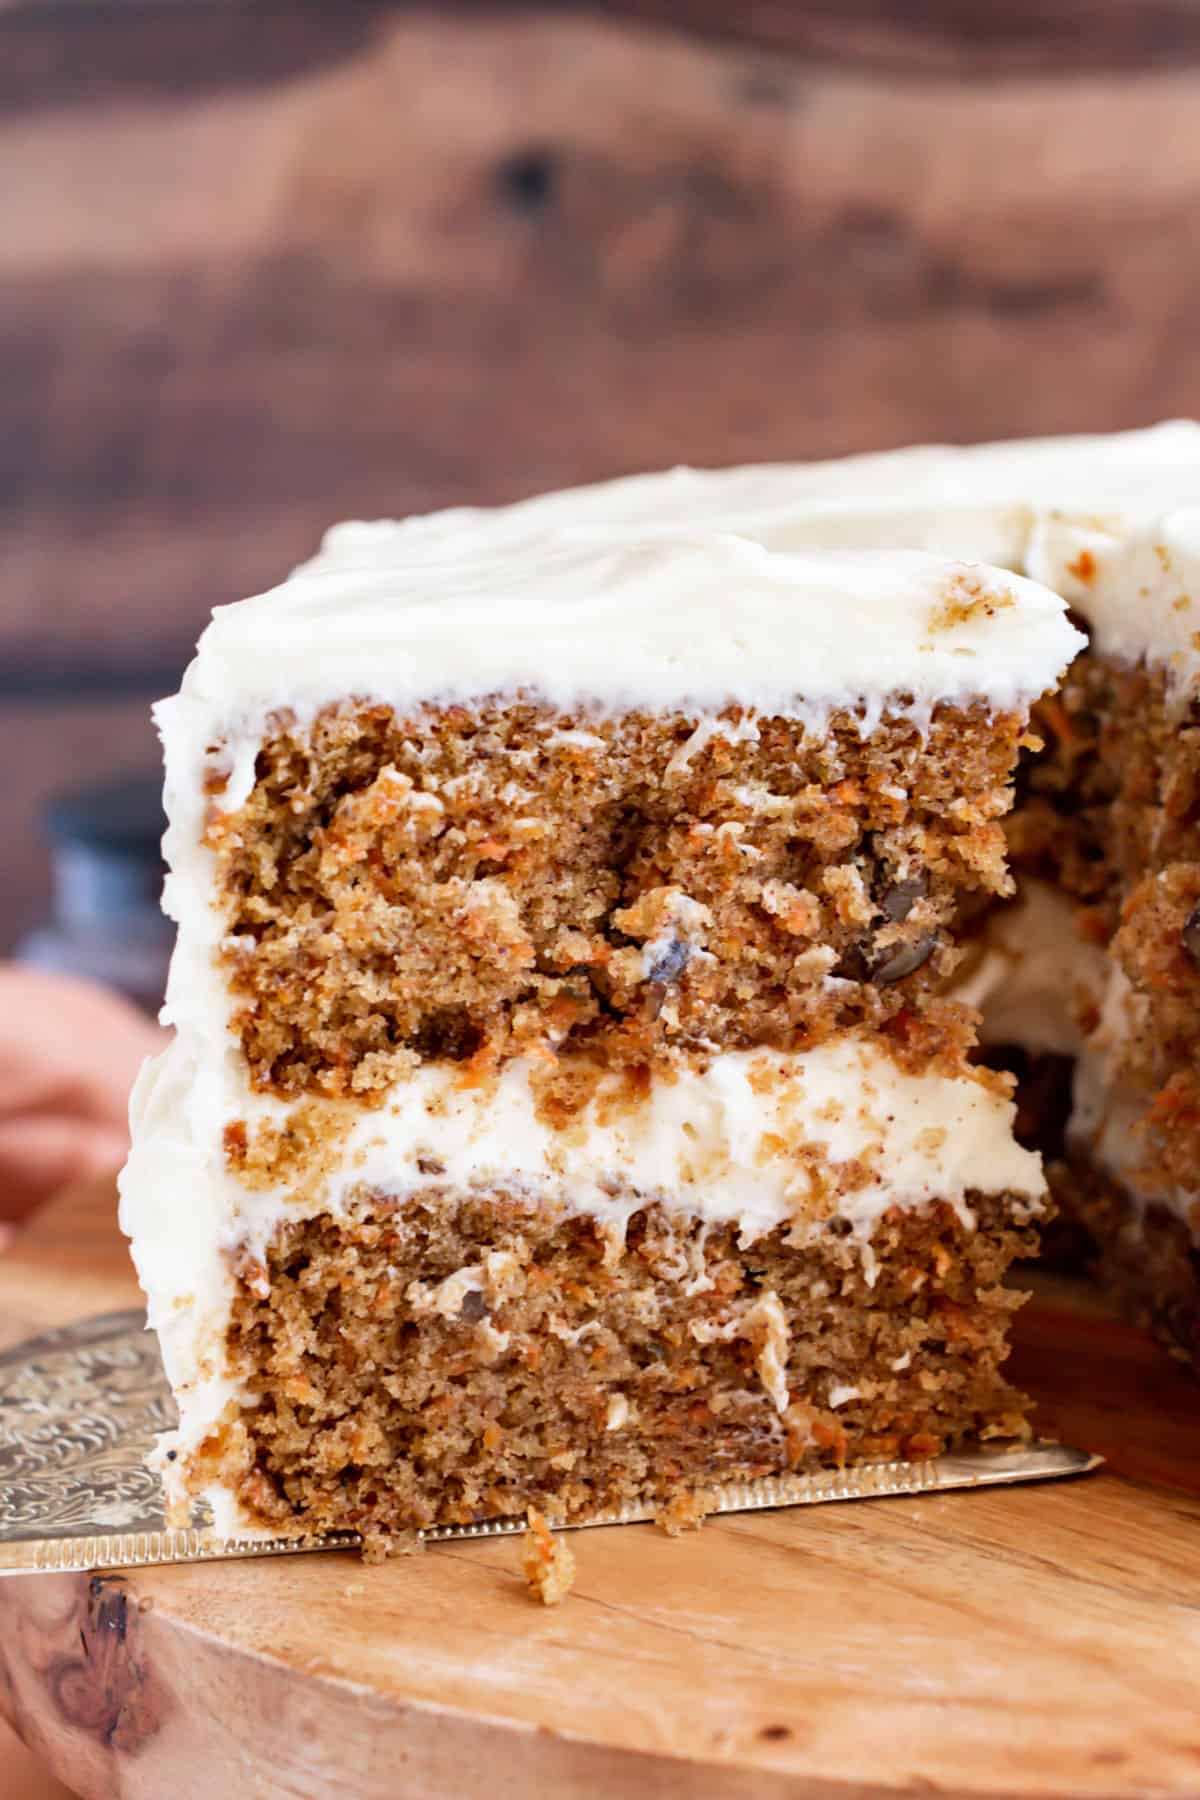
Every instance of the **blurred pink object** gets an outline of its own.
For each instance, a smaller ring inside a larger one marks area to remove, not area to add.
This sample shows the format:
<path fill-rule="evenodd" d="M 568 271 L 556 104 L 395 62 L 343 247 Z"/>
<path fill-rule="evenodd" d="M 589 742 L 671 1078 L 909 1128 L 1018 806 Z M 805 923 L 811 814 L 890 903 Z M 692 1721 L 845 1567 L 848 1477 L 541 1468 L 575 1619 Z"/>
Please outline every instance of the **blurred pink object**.
<path fill-rule="evenodd" d="M 22 1218 L 69 1183 L 117 1169 L 128 1146 L 127 1110 L 130 1088 L 144 1058 L 162 1047 L 166 1035 L 127 1000 L 98 984 L 4 963 L 0 967 L 0 1221 Z"/>

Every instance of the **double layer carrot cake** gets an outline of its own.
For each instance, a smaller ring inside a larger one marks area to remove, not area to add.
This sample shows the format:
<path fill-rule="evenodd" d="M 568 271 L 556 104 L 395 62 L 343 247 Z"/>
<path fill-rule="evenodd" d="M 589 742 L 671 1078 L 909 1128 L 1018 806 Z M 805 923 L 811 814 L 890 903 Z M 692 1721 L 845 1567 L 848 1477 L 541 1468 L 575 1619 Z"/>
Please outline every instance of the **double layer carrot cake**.
<path fill-rule="evenodd" d="M 1018 894 L 1013 913 L 979 907 L 957 979 L 962 997 L 982 1005 L 988 1053 L 1018 1073 L 1022 1136 L 1041 1145 L 1061 1215 L 1109 1284 L 1175 1351 L 1200 1369 L 1200 628 L 1200 425 L 1181 420 L 1143 431 L 968 447 L 927 447 L 816 464 L 705 471 L 683 469 L 547 496 L 489 512 L 459 510 L 401 522 L 351 523 L 331 530 L 312 568 L 382 564 L 417 555 L 438 556 L 464 530 L 486 539 L 493 553 L 509 553 L 546 530 L 669 533 L 702 522 L 778 550 L 906 547 L 988 562 L 1035 577 L 1066 598 L 1088 640 L 1060 694 L 1034 709 L 1042 754 L 1025 747 L 1007 828 Z"/>
<path fill-rule="evenodd" d="M 344 531 L 279 589 L 216 613 L 178 695 L 157 710 L 167 763 L 167 907 L 179 926 L 166 1010 L 176 1038 L 139 1081 L 121 1209 L 181 1417 L 159 1454 L 175 1508 L 205 1497 L 224 1530 L 281 1533 L 350 1526 L 379 1542 L 414 1527 L 540 1510 L 556 1521 L 633 1503 L 663 1506 L 729 1481 L 856 1460 L 927 1456 L 971 1438 L 1020 1434 L 1025 1404 L 1004 1382 L 1012 1258 L 1032 1252 L 1046 1191 L 1040 1157 L 1014 1140 L 1011 1079 L 975 1059 L 975 1012 L 951 990 L 980 917 L 1011 889 L 1003 824 L 1031 714 L 1084 644 L 1058 595 L 1023 575 L 923 549 L 804 549 L 804 493 L 789 515 L 796 543 L 735 517 L 754 474 L 658 478 L 515 509 Z M 803 488 L 804 472 L 765 472 L 764 483 Z"/>

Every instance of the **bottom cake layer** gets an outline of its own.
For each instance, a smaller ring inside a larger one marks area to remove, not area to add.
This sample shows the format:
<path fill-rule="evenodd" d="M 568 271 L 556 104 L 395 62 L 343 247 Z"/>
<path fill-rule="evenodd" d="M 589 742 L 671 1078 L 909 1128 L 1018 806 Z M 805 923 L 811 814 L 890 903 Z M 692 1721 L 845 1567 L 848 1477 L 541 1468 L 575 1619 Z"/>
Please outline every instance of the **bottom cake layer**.
<path fill-rule="evenodd" d="M 530 1503 L 563 1518 L 633 1502 L 690 1499 L 716 1483 L 854 1461 L 928 1457 L 971 1437 L 1022 1435 L 1025 1403 L 1001 1378 L 1009 1318 L 1023 1297 L 1002 1286 L 1010 1260 L 1035 1248 L 1027 1198 L 968 1194 L 967 1210 L 939 1203 L 887 1212 L 874 1228 L 870 1260 L 841 1220 L 797 1243 L 783 1226 L 741 1248 L 736 1229 L 651 1204 L 631 1214 L 622 1243 L 592 1220 L 501 1193 L 451 1195 L 442 1188 L 395 1202 L 365 1195 L 336 1218 L 326 1213 L 281 1226 L 260 1261 L 241 1270 L 225 1348 L 242 1397 L 175 1473 L 189 1491 L 227 1495 L 238 1517 L 273 1532 L 354 1527 L 376 1542 L 413 1527 L 521 1513 Z"/>

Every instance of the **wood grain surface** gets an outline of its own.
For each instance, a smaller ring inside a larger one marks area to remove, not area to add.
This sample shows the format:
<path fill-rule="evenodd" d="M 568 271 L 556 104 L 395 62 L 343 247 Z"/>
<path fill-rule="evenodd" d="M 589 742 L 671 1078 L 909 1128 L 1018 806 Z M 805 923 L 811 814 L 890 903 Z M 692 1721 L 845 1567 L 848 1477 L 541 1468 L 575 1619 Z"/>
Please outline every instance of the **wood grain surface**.
<path fill-rule="evenodd" d="M 698 37 L 782 49 L 809 61 L 852 60 L 889 69 L 918 69 L 977 76 L 1033 69 L 1070 75 L 1082 68 L 1177 63 L 1200 56 L 1200 20 L 1192 0 L 1010 0 L 1004 7 L 964 6 L 955 0 L 747 0 L 732 8 L 721 0 L 554 0 L 554 11 L 672 24 Z M 357 0 L 352 10 L 281 4 L 246 7 L 243 0 L 206 0 L 198 18 L 188 19 L 189 43 L 221 49 L 235 24 L 248 73 L 301 66 L 314 54 L 325 58 L 358 41 L 383 16 L 434 10 L 427 0 Z M 117 12 L 150 20 L 160 29 L 183 10 L 176 0 L 0 0 L 15 21 L 43 26 L 55 20 L 104 30 Z M 450 9 L 463 18 L 512 13 L 505 0 L 454 0 Z M 47 74 L 46 55 L 37 49 L 20 72 Z M 75 80 L 91 85 L 85 69 L 75 68 Z M 142 60 L 134 46 L 130 72 L 136 72 Z M 68 73 L 51 65 L 60 83 Z"/>
<path fill-rule="evenodd" d="M 1043 1424 L 1110 1456 L 1108 1471 L 1072 1484 L 726 1518 L 672 1543 L 647 1526 L 577 1534 L 578 1586 L 562 1610 L 544 1611 L 525 1596 L 513 1543 L 446 1546 L 372 1570 L 346 1555 L 89 1578 L 23 1578 L 0 1581 L 0 1706 L 54 1772 L 88 1800 L 208 1800 L 213 1795 L 493 1796 L 846 1796 L 886 1795 L 1193 1796 L 1200 1788 L 1200 1398 L 1186 1373 L 1083 1290 L 1046 1280 L 1019 1323 L 1018 1372 L 1041 1395 Z M 42 1217 L 0 1267 L 0 1309 L 9 1335 L 129 1300 L 132 1288 L 114 1229 L 111 1189 L 80 1192 Z"/>

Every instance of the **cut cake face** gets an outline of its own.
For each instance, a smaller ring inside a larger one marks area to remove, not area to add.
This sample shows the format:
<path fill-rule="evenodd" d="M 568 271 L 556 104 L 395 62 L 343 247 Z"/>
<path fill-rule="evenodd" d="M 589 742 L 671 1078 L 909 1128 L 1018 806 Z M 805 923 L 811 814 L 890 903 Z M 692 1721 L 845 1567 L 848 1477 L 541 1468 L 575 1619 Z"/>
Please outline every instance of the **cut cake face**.
<path fill-rule="evenodd" d="M 1190 705 L 1193 645 L 1183 628 L 1187 519 L 1159 519 L 1197 453 L 1194 427 L 1116 439 L 907 453 L 837 465 L 645 477 L 503 509 L 336 530 L 318 557 L 272 593 L 217 613 L 178 696 L 158 709 L 167 760 L 169 909 L 180 925 L 167 1008 L 177 1039 L 139 1085 L 121 1209 L 182 1417 L 161 1458 L 177 1507 L 204 1493 L 227 1529 L 284 1532 L 351 1526 L 369 1537 L 540 1507 L 558 1518 L 822 1463 L 913 1455 L 1022 1427 L 1022 1400 L 1004 1385 L 1011 1258 L 1030 1253 L 1045 1188 L 1039 1157 L 1014 1142 L 1008 1084 L 975 1059 L 973 1003 L 997 1017 L 996 904 L 1011 891 L 1003 824 L 1030 712 L 1078 733 L 1096 682 L 1121 688 L 1108 776 L 1082 775 L 1061 736 L 1021 782 L 1015 860 L 1098 913 L 1095 953 L 1135 994 L 1163 931 L 1187 934 L 1186 840 L 1157 829 L 1156 912 L 1134 948 L 1122 913 L 1145 832 L 1115 794 L 1147 738 L 1151 782 L 1181 781 L 1173 727 Z M 1179 1076 L 1179 1020 L 1143 1005 L 1136 1052 L 1106 1050 L 1067 979 L 1051 1003 L 1078 1033 L 1086 1078 L 1159 1092 Z M 1106 1158 L 1081 1099 L 1071 1137 L 1072 1180 Z M 1123 1234 L 1160 1205 L 1111 1168 Z M 1083 644 L 1054 588 L 1064 590 L 1094 636 L 1059 702 L 1043 703 Z M 1120 601 L 1150 554 L 1159 572 L 1137 606 Z M 1080 893 L 1074 867 L 1105 868 L 1102 897 Z M 1077 806 L 1081 779 L 1109 786 Z"/>

